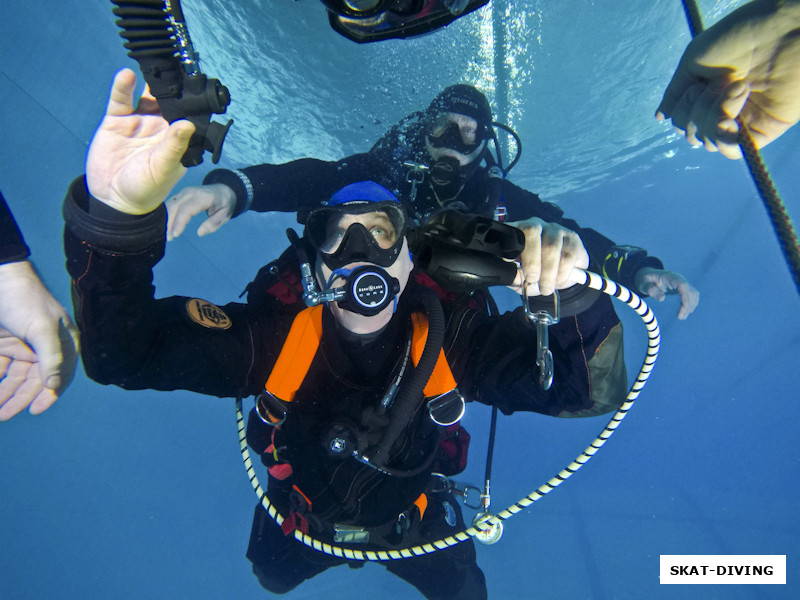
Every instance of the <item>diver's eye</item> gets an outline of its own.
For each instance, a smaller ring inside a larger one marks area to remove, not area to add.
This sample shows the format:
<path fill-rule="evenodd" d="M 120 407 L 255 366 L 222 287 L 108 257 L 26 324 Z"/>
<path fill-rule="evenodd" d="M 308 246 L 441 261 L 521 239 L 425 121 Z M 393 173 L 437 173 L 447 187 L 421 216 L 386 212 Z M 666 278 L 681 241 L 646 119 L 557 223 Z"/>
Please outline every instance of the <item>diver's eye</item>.
<path fill-rule="evenodd" d="M 395 239 L 394 230 L 380 225 L 376 225 L 370 228 L 370 232 L 373 237 L 381 248 L 388 249 L 394 244 Z"/>
<path fill-rule="evenodd" d="M 462 140 L 465 144 L 473 144 L 476 140 L 477 131 L 475 127 L 465 126 L 460 129 Z"/>

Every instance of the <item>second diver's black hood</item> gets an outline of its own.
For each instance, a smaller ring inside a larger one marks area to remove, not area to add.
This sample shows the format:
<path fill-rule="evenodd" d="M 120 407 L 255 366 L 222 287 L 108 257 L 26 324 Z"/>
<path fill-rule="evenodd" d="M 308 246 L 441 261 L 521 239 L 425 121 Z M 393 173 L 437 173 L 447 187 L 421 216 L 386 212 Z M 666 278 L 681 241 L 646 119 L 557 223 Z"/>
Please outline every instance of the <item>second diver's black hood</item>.
<path fill-rule="evenodd" d="M 488 100 L 484 94 L 474 86 L 466 84 L 456 84 L 446 88 L 435 97 L 426 111 L 427 120 L 432 123 L 439 114 L 449 112 L 466 115 L 476 120 L 478 127 L 476 139 L 485 140 L 491 137 L 492 113 Z"/>

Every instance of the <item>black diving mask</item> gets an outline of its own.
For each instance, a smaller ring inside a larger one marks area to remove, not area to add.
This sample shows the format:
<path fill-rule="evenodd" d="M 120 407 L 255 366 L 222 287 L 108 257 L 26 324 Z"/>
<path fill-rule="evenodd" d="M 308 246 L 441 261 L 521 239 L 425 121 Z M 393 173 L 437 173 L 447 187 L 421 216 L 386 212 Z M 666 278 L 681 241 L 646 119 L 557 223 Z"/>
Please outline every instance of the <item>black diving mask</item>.
<path fill-rule="evenodd" d="M 385 201 L 381 202 L 355 202 L 316 209 L 309 214 L 306 221 L 305 232 L 311 244 L 318 252 L 326 266 L 332 270 L 340 269 L 350 264 L 361 262 L 374 264 L 386 268 L 395 263 L 403 245 L 406 228 L 406 215 L 399 202 Z"/>
<path fill-rule="evenodd" d="M 361 43 L 373 42 L 388 39 L 406 38 L 426 34 L 449 24 L 458 18 L 476 10 L 488 3 L 488 0 L 321 0 L 328 10 L 330 24 L 333 29 L 348 39 Z"/>
<path fill-rule="evenodd" d="M 474 152 L 484 142 L 484 137 L 480 131 L 476 131 L 474 142 L 468 144 L 464 139 L 461 130 L 458 124 L 448 119 L 446 115 L 441 115 L 433 124 L 427 139 L 431 146 L 438 148 L 445 148 L 453 150 L 461 154 L 468 155 Z"/>

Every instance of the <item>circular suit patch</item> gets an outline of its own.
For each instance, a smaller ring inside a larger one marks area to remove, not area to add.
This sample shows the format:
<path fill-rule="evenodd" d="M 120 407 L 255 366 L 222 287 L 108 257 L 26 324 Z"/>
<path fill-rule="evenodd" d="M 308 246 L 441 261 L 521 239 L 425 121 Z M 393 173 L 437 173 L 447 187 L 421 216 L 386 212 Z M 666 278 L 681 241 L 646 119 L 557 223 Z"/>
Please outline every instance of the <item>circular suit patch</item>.
<path fill-rule="evenodd" d="M 190 299 L 186 305 L 186 311 L 190 318 L 196 323 L 210 329 L 218 329 L 225 330 L 231 327 L 231 319 L 219 307 L 204 300 L 200 299 Z"/>

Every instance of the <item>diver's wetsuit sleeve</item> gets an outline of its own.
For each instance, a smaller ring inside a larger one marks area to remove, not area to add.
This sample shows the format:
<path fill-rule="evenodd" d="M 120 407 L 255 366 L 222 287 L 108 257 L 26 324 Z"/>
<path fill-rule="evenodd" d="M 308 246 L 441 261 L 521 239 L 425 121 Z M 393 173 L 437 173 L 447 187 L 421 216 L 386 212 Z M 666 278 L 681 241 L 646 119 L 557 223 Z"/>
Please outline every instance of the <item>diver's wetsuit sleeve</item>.
<path fill-rule="evenodd" d="M 616 410 L 624 402 L 627 392 L 627 379 L 623 354 L 622 326 L 607 295 L 602 295 L 589 309 L 577 315 L 565 318 L 549 328 L 549 345 L 554 359 L 554 381 L 548 391 L 541 389 L 536 361 L 536 330 L 528 323 L 521 308 L 496 317 L 490 317 L 483 312 L 461 307 L 448 316 L 445 353 L 464 398 L 496 406 L 505 414 L 521 411 L 531 411 L 553 416 L 589 416 Z"/>
<path fill-rule="evenodd" d="M 311 158 L 304 158 L 281 164 L 261 164 L 237 170 L 218 169 L 211 172 L 204 178 L 203 184 L 223 183 L 235 191 L 237 201 L 234 217 L 249 209 L 259 212 L 277 211 L 284 212 L 295 212 L 313 209 L 331 197 L 334 192 L 348 184 L 379 177 L 377 160 L 368 154 L 357 154 L 338 161 L 327 161 Z"/>
<path fill-rule="evenodd" d="M 21 232 L 18 227 L 10 210 L 1 192 L 0 193 L 0 264 L 22 261 L 28 258 L 30 254 L 29 248 L 25 243 Z"/>
<path fill-rule="evenodd" d="M 552 203 L 542 201 L 539 196 L 507 181 L 503 185 L 503 201 L 507 211 L 506 222 L 523 220 L 533 217 L 537 217 L 547 222 L 557 223 L 577 233 L 580 237 L 590 257 L 590 270 L 599 273 L 605 273 L 617 282 L 639 293 L 634 284 L 634 278 L 637 271 L 644 267 L 664 269 L 663 262 L 653 256 L 648 256 L 646 252 L 633 254 L 621 264 L 616 259 L 614 252 L 615 242 L 593 229 L 582 227 L 574 220 L 565 217 L 561 208 Z M 613 268 L 603 269 L 605 265 L 613 265 Z"/>
<path fill-rule="evenodd" d="M 81 351 L 86 373 L 100 383 L 117 385 L 127 389 L 190 390 L 220 397 L 253 394 L 265 380 L 265 372 L 273 364 L 276 351 L 271 340 L 281 340 L 282 329 L 275 316 L 267 313 L 251 314 L 245 305 L 232 303 L 218 308 L 195 299 L 179 296 L 155 300 L 151 269 L 164 255 L 166 216 L 163 205 L 151 214 L 136 216 L 123 214 L 89 197 L 83 177 L 72 184 L 64 206 L 67 267 L 71 277 L 75 318 L 81 333 Z"/>

